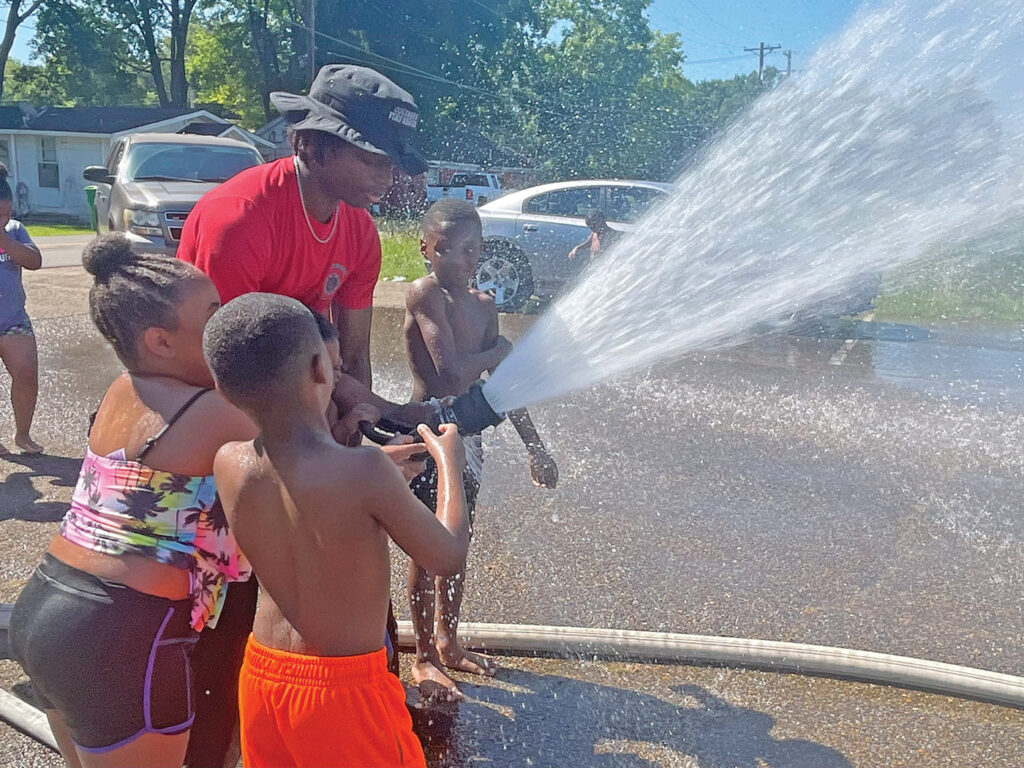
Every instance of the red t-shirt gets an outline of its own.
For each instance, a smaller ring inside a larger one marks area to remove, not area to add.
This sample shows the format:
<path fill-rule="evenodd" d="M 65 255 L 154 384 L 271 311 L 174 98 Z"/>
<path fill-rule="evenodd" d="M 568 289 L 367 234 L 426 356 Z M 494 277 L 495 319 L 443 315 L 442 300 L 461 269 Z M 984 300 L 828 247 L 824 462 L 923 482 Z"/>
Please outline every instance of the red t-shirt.
<path fill-rule="evenodd" d="M 194 264 L 211 278 L 224 303 L 242 294 L 257 291 L 293 297 L 314 310 L 324 312 L 334 300 L 347 309 L 363 309 L 372 306 L 373 291 L 380 272 L 381 250 L 378 232 L 368 212 L 340 202 L 337 213 L 337 230 L 329 242 L 321 244 L 311 235 L 302 206 L 293 158 L 289 157 L 246 170 L 204 195 L 192 210 L 185 223 L 177 253 L 179 259 Z M 334 222 L 324 224 L 311 217 L 309 221 L 320 240 L 328 239 Z"/>

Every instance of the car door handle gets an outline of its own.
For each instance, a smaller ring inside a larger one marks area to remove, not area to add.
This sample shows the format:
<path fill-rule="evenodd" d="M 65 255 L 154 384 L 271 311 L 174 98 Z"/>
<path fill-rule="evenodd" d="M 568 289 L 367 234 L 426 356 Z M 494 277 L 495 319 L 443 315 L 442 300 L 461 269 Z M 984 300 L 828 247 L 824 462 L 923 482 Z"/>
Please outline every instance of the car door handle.
<path fill-rule="evenodd" d="M 523 232 L 534 232 L 539 229 L 538 225 L 528 224 L 523 224 Z"/>

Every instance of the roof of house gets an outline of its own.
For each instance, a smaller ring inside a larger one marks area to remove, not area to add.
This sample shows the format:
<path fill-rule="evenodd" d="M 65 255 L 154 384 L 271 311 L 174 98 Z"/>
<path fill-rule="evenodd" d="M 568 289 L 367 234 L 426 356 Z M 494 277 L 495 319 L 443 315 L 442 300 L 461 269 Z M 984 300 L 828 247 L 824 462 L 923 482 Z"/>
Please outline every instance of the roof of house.
<path fill-rule="evenodd" d="M 91 133 L 115 133 L 185 115 L 196 110 L 188 108 L 137 107 L 45 107 L 35 116 L 27 119 L 24 127 L 30 130 L 82 132 Z"/>
<path fill-rule="evenodd" d="M 0 106 L 0 128 L 38 131 L 113 134 L 199 112 L 208 113 L 195 108 L 119 106 L 103 107 L 42 107 L 37 110 L 27 107 L 11 105 Z M 228 124 L 226 120 L 209 114 L 222 125 Z"/>
<path fill-rule="evenodd" d="M 18 106 L 10 105 L 0 105 L 0 128 L 5 129 L 24 127 L 24 115 L 22 111 Z"/>

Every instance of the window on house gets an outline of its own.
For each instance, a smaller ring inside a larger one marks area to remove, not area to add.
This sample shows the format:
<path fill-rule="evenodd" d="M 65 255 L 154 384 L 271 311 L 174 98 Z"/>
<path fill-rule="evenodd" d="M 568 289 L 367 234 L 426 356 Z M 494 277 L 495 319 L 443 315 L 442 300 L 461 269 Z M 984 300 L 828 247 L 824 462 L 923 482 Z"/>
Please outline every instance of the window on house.
<path fill-rule="evenodd" d="M 59 169 L 58 169 L 55 137 L 41 137 L 40 142 L 40 152 L 38 166 L 38 181 L 40 188 L 60 188 Z"/>

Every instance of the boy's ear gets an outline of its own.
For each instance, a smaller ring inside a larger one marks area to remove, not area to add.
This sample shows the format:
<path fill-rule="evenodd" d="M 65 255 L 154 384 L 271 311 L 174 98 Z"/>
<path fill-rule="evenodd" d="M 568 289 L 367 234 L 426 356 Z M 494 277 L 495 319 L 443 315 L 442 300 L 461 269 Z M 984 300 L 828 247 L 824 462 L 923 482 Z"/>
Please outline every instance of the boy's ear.
<path fill-rule="evenodd" d="M 311 360 L 311 371 L 314 383 L 319 384 L 324 384 L 330 381 L 333 382 L 333 373 L 325 354 L 315 353 Z"/>

